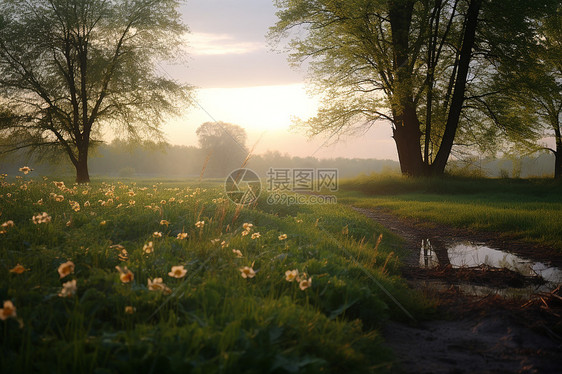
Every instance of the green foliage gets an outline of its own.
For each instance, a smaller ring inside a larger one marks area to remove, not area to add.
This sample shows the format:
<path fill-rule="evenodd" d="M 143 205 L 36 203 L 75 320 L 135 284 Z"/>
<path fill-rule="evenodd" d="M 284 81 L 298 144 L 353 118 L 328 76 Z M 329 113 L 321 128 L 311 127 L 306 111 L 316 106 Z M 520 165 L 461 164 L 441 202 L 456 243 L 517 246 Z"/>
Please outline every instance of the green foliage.
<path fill-rule="evenodd" d="M 202 185 L 148 181 L 105 182 L 83 185 L 56 186 L 53 180 L 30 179 L 1 180 L 0 204 L 3 222 L 13 220 L 15 224 L 0 234 L 0 301 L 11 300 L 17 309 L 17 317 L 0 322 L 0 365 L 2 371 L 79 372 L 178 372 L 274 373 L 297 372 L 386 372 L 393 366 L 392 356 L 376 330 L 390 318 L 407 319 L 403 312 L 381 290 L 373 279 L 384 286 L 413 315 L 430 311 L 427 302 L 412 293 L 399 276 L 399 265 L 393 253 L 400 241 L 373 222 L 349 209 L 338 206 L 294 206 L 281 210 L 279 206 L 268 205 L 266 197 L 261 197 L 256 207 L 238 208 L 225 199 L 219 189 Z M 285 281 L 285 271 L 298 269 L 302 278 L 312 278 L 312 285 L 302 290 L 298 281 Z M 77 280 L 77 292 L 69 297 L 58 297 L 62 284 L 70 280 Z M 171 293 L 149 290 L 148 280 L 161 277 Z M 123 283 L 115 266 L 125 266 L 135 274 L 132 283 Z M 75 264 L 74 272 L 62 278 L 56 273 L 59 265 L 70 260 Z M 168 276 L 171 266 L 183 265 L 187 272 L 181 279 Z M 50 222 L 34 224 L 30 217 L 44 211 L 51 217 Z M 252 267 L 256 275 L 252 278 L 242 278 L 240 269 L 245 266 Z M 10 272 L 18 263 L 26 269 L 20 274 Z M 374 250 L 379 233 L 384 235 L 381 244 Z M 145 245 L 153 241 L 153 251 L 146 251 Z M 177 238 L 180 233 L 188 233 L 187 239 Z M 131 314 L 127 313 L 126 306 L 135 308 Z M 250 223 L 254 226 L 247 230 L 243 223 Z M 242 258 L 232 251 L 240 250 Z M 287 234 L 285 241 L 278 237 Z"/>
<path fill-rule="evenodd" d="M 89 147 L 100 140 L 103 127 L 110 127 L 114 133 L 125 134 L 135 140 L 150 136 L 154 138 L 162 137 L 159 128 L 167 115 L 180 113 L 179 100 L 188 100 L 189 88 L 161 76 L 156 69 L 155 61 L 173 58 L 187 29 L 181 22 L 178 10 L 179 2 L 174 0 L 156 1 L 135 0 L 126 2 L 93 0 L 51 1 L 25 1 L 2 0 L 0 4 L 2 15 L 0 23 L 0 97 L 3 108 L 0 114 L 0 145 L 5 152 L 25 148 L 50 150 L 59 157 L 65 153 L 76 169 L 78 182 L 89 182 L 87 162 Z"/>

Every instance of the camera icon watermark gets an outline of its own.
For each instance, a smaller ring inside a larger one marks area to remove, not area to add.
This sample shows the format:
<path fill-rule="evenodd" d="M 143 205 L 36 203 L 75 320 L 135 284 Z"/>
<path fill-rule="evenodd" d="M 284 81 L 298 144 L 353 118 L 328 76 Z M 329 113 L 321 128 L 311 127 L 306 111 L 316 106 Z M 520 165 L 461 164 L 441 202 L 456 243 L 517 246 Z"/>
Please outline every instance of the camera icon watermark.
<path fill-rule="evenodd" d="M 334 192 L 338 190 L 338 170 L 330 168 L 269 168 L 266 174 L 266 186 L 269 193 L 266 200 L 268 204 L 275 205 L 330 204 L 337 204 L 337 199 L 335 195 L 326 195 L 326 192 Z M 261 181 L 257 174 L 249 169 L 237 169 L 228 176 L 225 182 L 226 194 L 230 200 L 238 204 L 246 205 L 256 202 L 261 192 Z"/>

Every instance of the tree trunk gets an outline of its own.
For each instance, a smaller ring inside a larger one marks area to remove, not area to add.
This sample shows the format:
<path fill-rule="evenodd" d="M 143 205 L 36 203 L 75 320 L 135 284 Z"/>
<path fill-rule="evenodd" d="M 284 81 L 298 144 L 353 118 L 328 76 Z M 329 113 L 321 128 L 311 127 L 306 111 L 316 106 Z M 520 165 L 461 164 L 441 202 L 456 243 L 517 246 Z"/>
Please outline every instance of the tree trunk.
<path fill-rule="evenodd" d="M 407 0 L 388 1 L 389 9 L 389 15 L 392 37 L 394 81 L 393 116 L 394 123 L 393 136 L 396 143 L 402 174 L 413 176 L 421 176 L 425 174 L 425 169 L 422 158 L 420 125 L 413 100 L 412 87 L 412 68 L 409 58 L 410 51 L 409 42 L 409 34 L 414 6 L 414 1 Z"/>
<path fill-rule="evenodd" d="M 553 127 L 554 127 L 556 146 L 556 150 L 554 153 L 555 159 L 555 163 L 554 178 L 557 179 L 562 178 L 562 135 L 560 129 L 560 125 L 556 117 L 556 121 Z"/>
<path fill-rule="evenodd" d="M 421 148 L 421 134 L 419 126 L 419 121 L 413 104 L 405 106 L 403 114 L 395 116 L 395 128 L 393 132 L 393 136 L 396 143 L 399 160 L 402 174 L 413 176 L 424 176 L 426 169 L 423 162 Z"/>
<path fill-rule="evenodd" d="M 75 163 L 76 173 L 76 183 L 89 183 L 90 181 L 89 173 L 88 168 L 88 145 L 82 145 L 79 149 L 79 153 L 77 162 Z"/>
<path fill-rule="evenodd" d="M 439 149 L 435 158 L 434 162 L 431 166 L 431 173 L 434 175 L 443 175 L 454 141 L 459 122 L 461 112 L 464 103 L 467 77 L 472 56 L 472 50 L 474 45 L 477 25 L 482 0 L 472 0 L 469 5 L 467 13 L 465 32 L 463 38 L 457 74 L 454 85 L 454 91 L 449 111 L 445 129 Z"/>

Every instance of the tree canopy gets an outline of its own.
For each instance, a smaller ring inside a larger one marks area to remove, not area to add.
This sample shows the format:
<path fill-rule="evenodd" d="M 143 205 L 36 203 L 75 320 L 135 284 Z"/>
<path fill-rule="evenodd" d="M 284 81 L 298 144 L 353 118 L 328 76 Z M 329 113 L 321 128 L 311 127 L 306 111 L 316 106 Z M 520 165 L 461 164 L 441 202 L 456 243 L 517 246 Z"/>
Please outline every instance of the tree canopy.
<path fill-rule="evenodd" d="M 557 4 L 555 0 L 514 1 L 465 0 L 277 0 L 279 22 L 270 30 L 270 38 L 277 40 L 288 38 L 292 64 L 309 61 L 310 82 L 323 97 L 323 104 L 317 116 L 303 123 L 312 135 L 327 132 L 334 135 L 362 126 L 371 126 L 381 119 L 391 123 L 403 174 L 430 175 L 443 173 L 453 146 L 462 136 L 472 138 L 477 134 L 488 134 L 473 112 L 480 111 L 479 99 L 495 94 L 485 90 L 485 83 L 495 72 L 493 61 L 505 55 L 515 57 L 535 36 L 534 20 L 541 18 Z"/>
<path fill-rule="evenodd" d="M 181 21 L 178 11 L 179 2 L 174 0 L 31 0 L 23 2 L 15 0 L 0 0 L 0 29 L 0 131 L 1 147 L 4 152 L 24 148 L 46 148 L 58 153 L 65 153 L 76 167 L 76 182 L 89 182 L 88 153 L 91 145 L 100 140 L 103 127 L 117 134 L 125 133 L 132 139 L 161 137 L 160 126 L 168 114 L 177 114 L 189 98 L 189 87 L 178 83 L 158 73 L 158 62 L 175 57 L 188 29 Z"/>

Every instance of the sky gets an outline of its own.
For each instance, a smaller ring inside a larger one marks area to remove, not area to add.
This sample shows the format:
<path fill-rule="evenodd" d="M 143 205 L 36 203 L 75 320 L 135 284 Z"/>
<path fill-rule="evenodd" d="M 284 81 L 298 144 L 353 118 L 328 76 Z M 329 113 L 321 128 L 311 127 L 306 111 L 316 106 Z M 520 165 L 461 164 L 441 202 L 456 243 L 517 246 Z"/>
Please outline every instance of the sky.
<path fill-rule="evenodd" d="M 169 121 L 163 128 L 169 143 L 180 145 L 197 145 L 195 131 L 200 124 L 215 120 L 237 124 L 247 130 L 249 148 L 255 146 L 255 153 L 263 153 L 270 150 L 301 157 L 336 158 L 334 157 L 391 159 L 398 160 L 389 124 L 381 123 L 360 136 L 346 137 L 337 142 L 327 141 L 325 136 L 310 140 L 303 130 L 296 130 L 291 126 L 295 118 L 307 119 L 315 115 L 319 104 L 318 99 L 307 93 L 306 68 L 295 69 L 290 67 L 287 61 L 287 55 L 273 50 L 266 38 L 267 30 L 276 23 L 275 8 L 272 0 L 188 0 L 181 8 L 182 15 L 191 32 L 187 36 L 187 56 L 183 62 L 162 67 L 166 73 L 174 78 L 197 87 L 194 105 L 186 110 L 184 116 Z"/>

